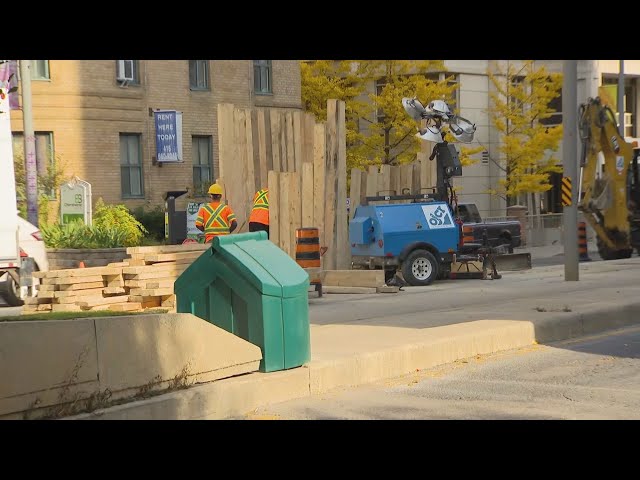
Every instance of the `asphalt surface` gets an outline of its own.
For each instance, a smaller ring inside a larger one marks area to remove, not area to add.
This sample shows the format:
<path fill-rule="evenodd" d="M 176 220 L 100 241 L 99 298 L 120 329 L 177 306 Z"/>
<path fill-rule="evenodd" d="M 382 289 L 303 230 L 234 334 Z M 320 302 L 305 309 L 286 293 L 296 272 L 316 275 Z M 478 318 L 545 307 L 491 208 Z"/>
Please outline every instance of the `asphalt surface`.
<path fill-rule="evenodd" d="M 572 341 L 555 343 L 547 346 L 535 345 L 522 349 L 469 359 L 434 369 L 417 372 L 413 375 L 350 390 L 342 389 L 331 393 L 281 403 L 254 411 L 243 418 L 250 419 L 394 419 L 399 420 L 432 419 L 640 419 L 640 327 L 631 327 L 626 329 Z"/>

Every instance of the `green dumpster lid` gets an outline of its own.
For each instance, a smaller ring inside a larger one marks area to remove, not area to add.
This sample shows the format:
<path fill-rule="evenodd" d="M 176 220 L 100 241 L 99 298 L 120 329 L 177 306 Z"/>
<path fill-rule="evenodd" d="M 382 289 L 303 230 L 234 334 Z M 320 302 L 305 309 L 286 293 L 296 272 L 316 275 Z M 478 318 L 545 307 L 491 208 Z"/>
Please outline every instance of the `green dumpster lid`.
<path fill-rule="evenodd" d="M 214 238 L 212 249 L 223 257 L 224 261 L 238 269 L 251 284 L 265 295 L 281 297 L 295 297 L 307 292 L 309 285 L 309 278 L 307 273 L 290 257 L 267 238 L 265 231 L 251 233 L 237 234 Z"/>

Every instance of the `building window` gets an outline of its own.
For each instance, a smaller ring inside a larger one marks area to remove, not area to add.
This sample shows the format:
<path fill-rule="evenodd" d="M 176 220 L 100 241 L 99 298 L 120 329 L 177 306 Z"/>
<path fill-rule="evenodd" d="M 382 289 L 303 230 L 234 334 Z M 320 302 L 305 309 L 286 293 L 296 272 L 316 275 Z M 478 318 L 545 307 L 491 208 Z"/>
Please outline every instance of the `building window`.
<path fill-rule="evenodd" d="M 120 151 L 121 173 L 121 189 L 123 198 L 144 198 L 144 193 L 142 171 L 142 163 L 141 140 L 140 134 L 120 134 Z"/>
<path fill-rule="evenodd" d="M 559 90 L 559 95 L 550 101 L 548 104 L 549 109 L 556 112 L 549 117 L 539 120 L 540 124 L 547 126 L 551 126 L 558 125 L 562 124 L 562 90 Z"/>
<path fill-rule="evenodd" d="M 52 178 L 55 166 L 55 160 L 53 138 L 53 132 L 35 132 L 36 161 L 38 177 L 40 185 L 50 199 L 55 199 L 57 193 L 54 185 L 45 185 Z M 22 132 L 16 132 L 12 134 L 13 146 L 13 154 L 15 158 L 24 163 L 24 136 Z"/>
<path fill-rule="evenodd" d="M 189 67 L 190 89 L 193 90 L 209 90 L 209 60 L 189 60 Z"/>
<path fill-rule="evenodd" d="M 126 80 L 129 85 L 140 85 L 140 79 L 139 60 L 116 60 L 116 80 L 121 81 Z"/>
<path fill-rule="evenodd" d="M 31 80 L 50 80 L 49 64 L 49 60 L 31 60 Z"/>
<path fill-rule="evenodd" d="M 254 60 L 254 90 L 256 94 L 272 94 L 272 67 L 271 60 Z"/>
<path fill-rule="evenodd" d="M 212 136 L 192 136 L 192 143 L 193 175 L 194 196 L 205 196 L 213 178 L 212 171 Z"/>

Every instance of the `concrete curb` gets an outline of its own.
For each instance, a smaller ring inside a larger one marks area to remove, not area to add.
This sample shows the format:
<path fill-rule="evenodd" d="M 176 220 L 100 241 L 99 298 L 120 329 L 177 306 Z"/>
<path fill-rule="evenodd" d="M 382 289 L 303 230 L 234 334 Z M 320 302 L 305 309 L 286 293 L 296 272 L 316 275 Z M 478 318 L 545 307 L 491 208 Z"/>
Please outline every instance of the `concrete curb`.
<path fill-rule="evenodd" d="M 489 354 L 539 343 L 559 341 L 640 323 L 640 300 L 621 303 L 607 302 L 587 312 L 548 312 L 544 317 L 533 320 L 481 320 L 427 329 L 422 340 L 392 348 L 329 361 L 314 361 L 301 368 L 265 374 L 255 373 L 205 384 L 151 398 L 72 417 L 66 419 L 225 419 L 243 416 L 252 410 L 271 404 L 326 392 L 343 387 L 353 387 L 381 380 L 389 379 L 482 354 Z"/>

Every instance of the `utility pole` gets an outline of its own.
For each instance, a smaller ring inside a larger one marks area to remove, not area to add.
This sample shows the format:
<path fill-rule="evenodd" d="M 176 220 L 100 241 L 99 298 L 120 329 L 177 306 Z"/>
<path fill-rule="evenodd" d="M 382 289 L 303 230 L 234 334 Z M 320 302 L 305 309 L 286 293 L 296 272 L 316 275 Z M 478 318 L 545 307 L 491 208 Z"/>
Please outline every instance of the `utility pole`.
<path fill-rule="evenodd" d="M 25 167 L 26 185 L 27 211 L 27 220 L 38 228 L 38 204 L 37 171 L 35 139 L 32 112 L 31 77 L 31 60 L 20 60 L 20 77 L 22 96 L 23 124 L 24 136 Z"/>
<path fill-rule="evenodd" d="M 625 133 L 625 127 L 624 114 L 625 110 L 624 105 L 624 60 L 619 60 L 619 70 L 617 99 L 618 109 L 618 117 L 619 131 L 621 136 L 624 137 Z"/>
<path fill-rule="evenodd" d="M 564 206 L 563 215 L 565 272 L 565 281 L 579 281 L 579 269 L 577 220 L 578 186 L 579 181 L 577 173 L 578 156 L 577 151 L 577 60 L 565 60 L 563 70 L 562 110 L 563 114 L 563 177 L 570 179 L 569 188 L 571 192 L 571 204 Z"/>

